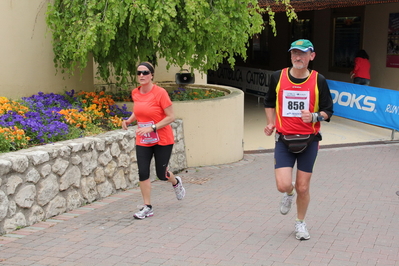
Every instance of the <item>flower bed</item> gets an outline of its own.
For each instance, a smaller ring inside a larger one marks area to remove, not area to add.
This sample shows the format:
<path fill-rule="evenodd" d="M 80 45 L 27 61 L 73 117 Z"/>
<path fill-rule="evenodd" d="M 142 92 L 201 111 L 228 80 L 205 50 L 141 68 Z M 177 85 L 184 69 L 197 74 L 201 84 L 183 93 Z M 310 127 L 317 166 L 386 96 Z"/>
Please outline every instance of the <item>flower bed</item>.
<path fill-rule="evenodd" d="M 209 86 L 205 87 L 198 85 L 180 85 L 168 82 L 156 83 L 168 91 L 169 96 L 172 101 L 187 101 L 209 99 L 225 96 L 228 92 L 224 90 L 215 89 Z M 131 95 L 131 90 L 134 88 L 130 87 L 129 89 L 116 88 L 112 85 L 111 88 L 107 88 L 108 86 L 102 85 L 103 89 L 108 91 L 112 96 L 115 102 L 132 102 Z"/>
<path fill-rule="evenodd" d="M 71 92 L 67 92 L 63 95 L 50 93 L 50 94 L 39 93 L 30 97 L 25 97 L 18 101 L 10 100 L 4 97 L 0 97 L 0 133 L 0 152 L 5 152 L 19 150 L 27 147 L 49 143 L 96 134 L 109 130 L 120 128 L 123 117 L 130 116 L 131 112 L 117 106 L 111 97 L 103 92 L 96 93 L 92 92 L 82 92 L 76 93 L 72 90 Z"/>

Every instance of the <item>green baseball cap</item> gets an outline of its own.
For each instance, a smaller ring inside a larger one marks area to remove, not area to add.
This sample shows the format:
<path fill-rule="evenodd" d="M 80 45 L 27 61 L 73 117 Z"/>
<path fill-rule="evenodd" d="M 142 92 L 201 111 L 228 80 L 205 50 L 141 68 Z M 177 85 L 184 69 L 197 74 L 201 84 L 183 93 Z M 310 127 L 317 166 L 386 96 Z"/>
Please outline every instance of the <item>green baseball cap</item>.
<path fill-rule="evenodd" d="M 288 51 L 295 49 L 302 50 L 300 51 L 306 52 L 310 50 L 310 51 L 314 52 L 314 47 L 312 43 L 308 40 L 306 39 L 301 39 L 294 41 L 291 45 L 290 49 Z"/>

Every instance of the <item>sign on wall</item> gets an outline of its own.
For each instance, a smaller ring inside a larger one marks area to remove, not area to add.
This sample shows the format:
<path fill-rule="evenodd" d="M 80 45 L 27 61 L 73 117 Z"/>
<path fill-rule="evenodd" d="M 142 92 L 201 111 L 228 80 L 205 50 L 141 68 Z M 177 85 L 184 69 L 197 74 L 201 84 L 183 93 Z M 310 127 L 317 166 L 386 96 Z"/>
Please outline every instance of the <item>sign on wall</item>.
<path fill-rule="evenodd" d="M 252 94 L 258 96 L 265 96 L 268 90 L 269 81 L 271 74 L 275 71 L 270 71 L 261 69 L 236 66 L 232 70 L 229 65 L 220 65 L 219 69 L 215 71 L 208 71 L 208 83 L 212 84 L 225 85 L 237 88 L 242 90 L 246 93 Z"/>
<path fill-rule="evenodd" d="M 399 13 L 392 13 L 390 14 L 389 15 L 388 34 L 387 43 L 387 52 L 386 67 L 388 67 L 399 68 Z"/>

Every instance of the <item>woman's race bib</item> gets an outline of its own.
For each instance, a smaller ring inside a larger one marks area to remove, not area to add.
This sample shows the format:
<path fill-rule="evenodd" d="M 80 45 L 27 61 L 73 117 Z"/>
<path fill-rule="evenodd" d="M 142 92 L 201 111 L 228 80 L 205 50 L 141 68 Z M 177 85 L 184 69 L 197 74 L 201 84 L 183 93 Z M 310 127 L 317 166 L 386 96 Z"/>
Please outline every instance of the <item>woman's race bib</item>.
<path fill-rule="evenodd" d="M 157 132 L 152 131 L 152 132 L 144 134 L 145 135 L 140 136 L 140 143 L 145 144 L 151 144 L 159 142 L 159 137 Z M 149 121 L 151 122 L 139 122 L 137 123 L 139 128 L 150 127 L 155 124 L 153 121 Z"/>

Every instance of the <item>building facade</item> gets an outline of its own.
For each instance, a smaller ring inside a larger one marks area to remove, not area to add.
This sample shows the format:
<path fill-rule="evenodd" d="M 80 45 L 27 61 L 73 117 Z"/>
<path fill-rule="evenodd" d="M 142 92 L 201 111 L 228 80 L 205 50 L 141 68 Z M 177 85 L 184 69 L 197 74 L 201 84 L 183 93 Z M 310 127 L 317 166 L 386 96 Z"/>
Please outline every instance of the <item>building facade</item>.
<path fill-rule="evenodd" d="M 320 72 L 328 79 L 346 82 L 352 82 L 349 74 L 353 67 L 354 56 L 358 50 L 362 49 L 366 50 L 370 58 L 371 66 L 371 86 L 399 91 L 399 2 L 395 3 L 384 3 L 321 9 L 317 10 L 308 10 L 296 12 L 299 20 L 289 23 L 284 11 L 277 13 L 275 18 L 277 26 L 277 36 L 273 35 L 270 28 L 266 26 L 263 32 L 252 39 L 249 46 L 246 61 L 237 59 L 236 69 L 226 76 L 226 66 L 222 66 L 218 73 L 209 72 L 208 83 L 223 83 L 223 79 L 228 81 L 226 85 L 234 86 L 234 81 L 241 73 L 243 82 L 255 84 L 254 73 L 258 73 L 259 88 L 266 85 L 268 73 L 291 65 L 288 49 L 292 41 L 301 38 L 306 38 L 312 41 L 315 47 L 316 57 L 309 67 Z M 300 7 L 300 2 L 313 2 L 296 0 L 290 2 L 295 3 Z M 249 75 L 247 69 L 254 69 Z M 265 15 L 265 24 L 269 17 Z M 267 87 L 259 90 L 267 91 Z M 352 2 L 350 1 L 334 1 L 338 2 Z M 245 70 L 239 72 L 240 68 Z"/>

